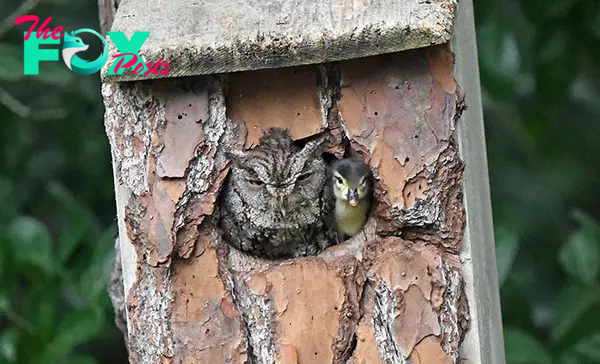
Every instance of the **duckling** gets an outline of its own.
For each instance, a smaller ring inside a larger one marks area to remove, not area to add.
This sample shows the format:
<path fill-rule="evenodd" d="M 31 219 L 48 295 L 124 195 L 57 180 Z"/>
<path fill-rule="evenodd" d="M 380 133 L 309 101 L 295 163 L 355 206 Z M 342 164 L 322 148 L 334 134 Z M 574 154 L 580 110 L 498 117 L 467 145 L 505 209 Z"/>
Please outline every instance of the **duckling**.
<path fill-rule="evenodd" d="M 373 183 L 371 170 L 369 166 L 360 159 L 354 156 L 334 161 L 332 165 L 332 187 L 336 201 L 335 206 L 335 216 L 336 226 L 338 233 L 338 237 L 342 242 L 346 236 L 351 237 L 355 235 L 361 230 L 367 219 L 369 214 L 373 198 L 372 193 Z"/>

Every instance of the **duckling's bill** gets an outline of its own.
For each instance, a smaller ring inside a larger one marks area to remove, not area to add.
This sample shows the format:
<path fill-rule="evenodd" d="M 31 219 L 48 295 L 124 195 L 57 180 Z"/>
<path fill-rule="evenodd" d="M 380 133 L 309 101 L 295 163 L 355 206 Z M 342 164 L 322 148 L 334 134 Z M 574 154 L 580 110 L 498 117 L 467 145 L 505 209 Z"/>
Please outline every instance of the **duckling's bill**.
<path fill-rule="evenodd" d="M 347 198 L 351 206 L 356 207 L 358 204 L 358 194 L 356 190 L 350 189 L 349 188 Z"/>

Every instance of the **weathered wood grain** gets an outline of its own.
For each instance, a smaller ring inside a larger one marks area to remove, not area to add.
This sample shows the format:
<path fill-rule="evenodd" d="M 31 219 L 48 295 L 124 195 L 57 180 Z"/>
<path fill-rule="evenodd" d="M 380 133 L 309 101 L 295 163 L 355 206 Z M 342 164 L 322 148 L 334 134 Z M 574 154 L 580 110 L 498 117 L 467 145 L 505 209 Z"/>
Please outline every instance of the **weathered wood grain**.
<path fill-rule="evenodd" d="M 172 71 L 165 75 L 136 75 L 129 69 L 121 75 L 106 75 L 107 71 L 112 64 L 112 56 L 102 70 L 103 80 L 109 82 L 220 73 L 330 62 L 424 47 L 449 41 L 452 33 L 457 0 L 334 0 L 330 1 L 314 0 L 245 1 L 229 0 L 212 1 L 122 0 L 110 30 L 124 32 L 129 37 L 136 31 L 151 31 L 150 36 L 140 50 L 140 54 L 146 61 L 154 62 L 160 59 L 170 64 Z M 111 56 L 118 51 L 109 39 Z"/>
<path fill-rule="evenodd" d="M 457 137 L 461 156 L 466 164 L 464 180 L 464 201 L 467 217 L 465 226 L 464 247 L 461 253 L 461 259 L 464 263 L 465 290 L 470 304 L 472 323 L 472 329 L 467 332 L 461 350 L 462 355 L 470 363 L 505 364 L 500 301 L 497 273 L 488 170 L 478 64 L 472 0 L 462 0 L 457 16 L 457 31 L 452 41 L 452 48 L 456 56 L 455 74 L 457 80 L 465 92 L 465 99 L 468 107 L 463 113 L 457 128 Z"/>

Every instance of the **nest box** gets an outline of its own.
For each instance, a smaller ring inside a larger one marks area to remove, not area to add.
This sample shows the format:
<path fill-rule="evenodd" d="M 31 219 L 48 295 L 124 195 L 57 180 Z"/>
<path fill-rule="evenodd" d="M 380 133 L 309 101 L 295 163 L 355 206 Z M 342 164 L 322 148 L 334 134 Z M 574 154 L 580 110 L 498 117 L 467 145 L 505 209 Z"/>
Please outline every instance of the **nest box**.
<path fill-rule="evenodd" d="M 504 363 L 490 209 L 471 0 L 436 0 L 266 0 L 232 1 L 124 0 L 118 5 L 110 31 L 122 32 L 130 43 L 109 38 L 110 55 L 137 52 L 148 68 L 110 72 L 119 57 L 112 57 L 102 71 L 106 132 L 111 146 L 119 226 L 118 247 L 123 279 L 117 284 L 124 301 L 115 307 L 127 323 L 125 330 L 131 363 L 455 363 Z M 287 128 L 295 140 L 327 133 L 327 152 L 341 157 L 347 147 L 374 167 L 378 207 L 363 233 L 318 255 L 274 262 L 247 257 L 224 244 L 217 225 L 219 193 L 230 166 L 224 151 L 256 145 L 263 131 L 271 127 Z M 149 32 L 144 42 L 132 40 L 135 32 Z"/>

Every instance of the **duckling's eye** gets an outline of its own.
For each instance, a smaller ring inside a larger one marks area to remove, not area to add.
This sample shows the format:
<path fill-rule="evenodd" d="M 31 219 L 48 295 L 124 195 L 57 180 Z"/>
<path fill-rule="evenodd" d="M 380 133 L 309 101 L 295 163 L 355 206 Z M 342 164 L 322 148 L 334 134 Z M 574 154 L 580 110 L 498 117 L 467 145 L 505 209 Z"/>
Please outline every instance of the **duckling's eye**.
<path fill-rule="evenodd" d="M 335 178 L 336 182 L 338 185 L 342 185 L 343 184 L 343 180 L 340 177 L 336 176 Z"/>

